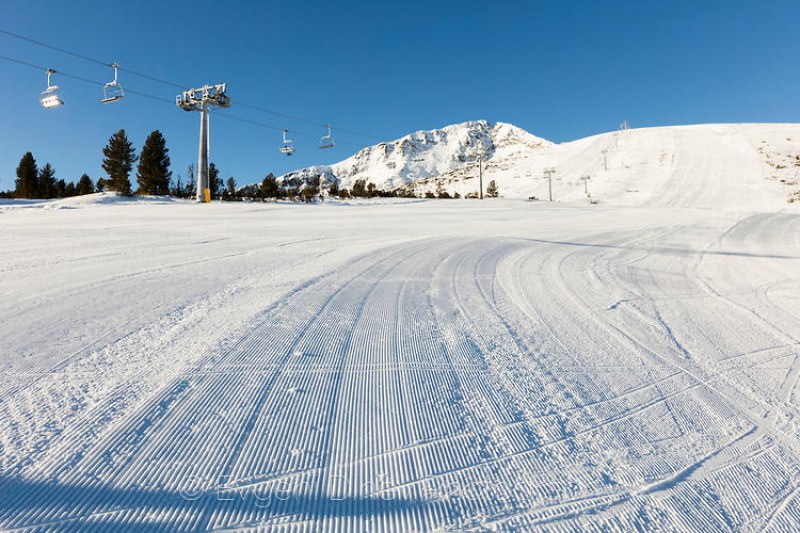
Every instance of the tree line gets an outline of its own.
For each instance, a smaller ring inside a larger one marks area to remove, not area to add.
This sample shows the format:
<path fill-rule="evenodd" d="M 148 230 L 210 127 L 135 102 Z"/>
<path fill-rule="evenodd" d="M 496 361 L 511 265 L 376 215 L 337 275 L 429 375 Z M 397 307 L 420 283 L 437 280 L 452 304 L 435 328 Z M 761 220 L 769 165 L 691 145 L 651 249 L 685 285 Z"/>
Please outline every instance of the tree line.
<path fill-rule="evenodd" d="M 102 167 L 107 176 L 94 182 L 86 172 L 75 182 L 56 179 L 55 170 L 49 162 L 39 169 L 31 151 L 24 154 L 16 170 L 15 187 L 13 191 L 0 192 L 0 196 L 12 198 L 44 199 L 59 198 L 102 192 L 108 190 L 123 195 L 169 195 L 182 198 L 194 197 L 196 192 L 194 165 L 189 166 L 185 184 L 180 176 L 173 182 L 169 153 L 164 136 L 158 129 L 150 132 L 139 155 L 123 128 L 112 135 L 103 149 Z M 208 168 L 209 186 L 212 198 L 233 199 L 237 196 L 235 178 L 229 177 L 224 187 L 218 167 L 212 162 Z M 134 192 L 130 176 L 136 164 L 136 188 Z"/>
<path fill-rule="evenodd" d="M 15 189 L 3 196 L 37 199 L 59 198 L 87 194 L 109 190 L 125 195 L 132 194 L 130 176 L 134 163 L 139 162 L 136 175 L 138 187 L 136 193 L 161 195 L 170 193 L 170 183 L 171 177 L 169 153 L 164 137 L 159 130 L 153 131 L 147 138 L 141 152 L 141 157 L 137 156 L 135 149 L 127 137 L 125 130 L 122 129 L 113 134 L 104 148 L 102 167 L 107 174 L 107 178 L 99 178 L 96 183 L 85 172 L 75 183 L 56 178 L 55 170 L 49 162 L 39 169 L 32 153 L 28 152 L 23 155 L 16 170 Z"/>
<path fill-rule="evenodd" d="M 148 136 L 138 156 L 124 129 L 120 129 L 112 135 L 103 150 L 102 167 L 108 177 L 98 179 L 96 183 L 85 172 L 75 183 L 56 178 L 55 170 L 48 161 L 40 170 L 31 152 L 24 153 L 16 170 L 15 189 L 0 196 L 36 199 L 61 198 L 110 190 L 122 195 L 134 195 L 130 176 L 136 162 L 136 195 L 169 195 L 181 198 L 195 197 L 195 171 L 193 165 L 189 166 L 185 184 L 179 174 L 174 184 L 172 180 L 171 162 L 165 138 L 159 130 L 154 130 Z M 323 198 L 321 191 L 321 176 L 303 182 L 292 178 L 280 184 L 271 172 L 258 184 L 237 189 L 236 181 L 232 176 L 223 184 L 218 167 L 212 161 L 208 170 L 209 187 L 212 198 L 230 201 L 263 201 L 283 199 L 313 202 Z M 340 187 L 334 179 L 327 188 L 327 196 L 342 198 L 405 197 L 417 198 L 413 189 L 386 191 L 377 188 L 375 184 L 362 179 L 356 181 L 350 189 Z M 424 196 L 428 198 L 461 198 L 457 192 L 451 197 L 440 182 L 435 193 L 428 191 Z M 496 183 L 491 181 L 487 189 L 487 197 L 498 196 Z"/>
<path fill-rule="evenodd" d="M 298 201 L 311 202 L 324 199 L 320 189 L 320 176 L 303 182 L 290 179 L 281 185 L 271 172 L 262 181 L 260 185 L 251 185 L 243 187 L 239 190 L 231 188 L 223 194 L 222 199 L 233 200 L 267 201 L 285 199 L 292 201 Z M 341 199 L 387 197 L 419 198 L 413 188 L 397 189 L 388 191 L 377 188 L 375 184 L 364 179 L 360 179 L 355 181 L 350 189 L 340 188 L 337 182 L 333 181 L 326 190 L 328 197 L 337 197 Z M 424 194 L 424 198 L 452 199 L 462 198 L 459 193 L 449 194 L 441 182 L 437 186 L 436 192 L 428 191 Z M 491 180 L 487 186 L 486 197 L 499 197 L 499 190 L 495 181 Z M 478 192 L 466 194 L 465 198 L 478 198 Z"/>
<path fill-rule="evenodd" d="M 39 198 L 58 198 L 95 193 L 96 188 L 93 180 L 85 173 L 78 179 L 77 183 L 71 181 L 67 182 L 63 179 L 56 179 L 54 168 L 47 162 L 40 170 L 31 152 L 27 152 L 21 159 L 16 171 L 15 190 L 1 195 L 5 197 L 28 198 L 34 199 Z"/>

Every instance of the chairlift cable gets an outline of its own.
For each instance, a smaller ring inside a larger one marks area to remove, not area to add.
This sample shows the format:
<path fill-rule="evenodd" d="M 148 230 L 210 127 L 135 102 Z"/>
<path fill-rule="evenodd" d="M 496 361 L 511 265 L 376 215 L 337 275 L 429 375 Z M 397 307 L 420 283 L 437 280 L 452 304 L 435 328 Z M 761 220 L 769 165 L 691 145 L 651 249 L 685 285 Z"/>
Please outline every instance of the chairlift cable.
<path fill-rule="evenodd" d="M 54 50 L 103 66 L 108 66 L 108 63 L 68 50 L 28 37 L 5 30 L 0 27 L 0 33 L 38 45 L 47 48 Z"/>
<path fill-rule="evenodd" d="M 215 116 L 225 118 L 241 122 L 260 127 L 282 132 L 285 128 L 278 127 L 250 119 L 214 110 L 215 111 L 209 111 Z M 311 138 L 318 139 L 317 135 L 301 131 L 294 130 L 290 130 L 293 135 Z M 340 141 L 336 140 L 337 144 L 347 145 L 355 147 L 359 149 L 363 148 L 363 145 L 345 141 Z"/>
<path fill-rule="evenodd" d="M 238 107 L 242 107 L 266 113 L 315 126 L 325 128 L 328 124 L 307 119 L 293 115 L 275 111 L 250 104 L 237 101 L 233 101 Z M 372 138 L 380 138 L 377 135 L 358 131 L 341 128 L 337 127 L 337 131 Z"/>
<path fill-rule="evenodd" d="M 230 114 L 215 112 L 213 115 L 264 128 L 282 132 L 285 128 L 275 126 Z M 48 67 L 43 66 L 1 54 L 0 59 L 26 67 L 42 71 L 47 71 Z M 161 102 L 174 106 L 174 100 L 162 97 L 144 92 L 130 89 L 126 89 L 127 94 L 135 95 Z M 105 86 L 105 82 L 92 79 L 58 70 L 59 76 L 99 86 Z M 317 135 L 295 130 L 291 130 L 294 135 L 317 139 Z M 337 141 L 337 144 L 341 144 L 353 146 L 357 148 L 364 148 L 360 144 L 343 141 Z"/>
<path fill-rule="evenodd" d="M 107 84 L 104 82 L 88 78 L 58 70 L 58 75 L 67 78 L 95 85 L 102 86 Z M 0 59 L 38 70 L 42 70 L 46 71 L 47 67 L 28 62 L 4 55 L 0 54 Z M 134 90 L 125 90 L 129 94 L 133 94 L 147 98 L 167 103 L 171 106 L 174 106 L 174 100 Z"/>
<path fill-rule="evenodd" d="M 105 62 L 79 53 L 56 46 L 25 36 L 0 28 L 0 33 L 50 49 L 93 63 L 102 66 L 111 66 L 112 63 Z M 183 89 L 186 87 L 181 85 L 145 74 L 128 68 L 119 67 L 120 71 L 139 77 L 171 86 L 177 88 Z"/>
<path fill-rule="evenodd" d="M 0 33 L 22 40 L 84 60 L 95 64 L 108 67 L 114 64 L 105 62 L 92 57 L 50 44 L 13 32 L 0 28 Z M 236 105 L 265 113 L 316 126 L 322 127 L 326 127 L 325 123 L 319 122 L 285 113 L 275 111 L 243 102 L 235 101 Z M 119 71 L 135 76 L 152 81 L 183 90 L 186 86 L 167 80 L 149 75 L 142 72 L 127 68 L 119 67 Z M 380 137 L 374 134 L 337 127 L 337 131 L 379 140 Z M 347 144 L 343 142 L 340 144 Z"/>

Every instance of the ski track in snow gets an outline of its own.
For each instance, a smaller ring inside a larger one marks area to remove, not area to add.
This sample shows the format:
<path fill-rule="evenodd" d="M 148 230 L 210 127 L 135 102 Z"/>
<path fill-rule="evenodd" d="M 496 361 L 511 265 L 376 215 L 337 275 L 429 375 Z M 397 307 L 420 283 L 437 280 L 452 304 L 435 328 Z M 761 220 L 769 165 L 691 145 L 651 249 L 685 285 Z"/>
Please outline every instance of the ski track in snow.
<path fill-rule="evenodd" d="M 0 523 L 2 530 L 339 531 L 696 530 L 797 530 L 800 526 L 800 275 L 800 219 L 796 210 L 707 210 L 710 192 L 690 188 L 701 209 L 663 192 L 648 207 L 552 206 L 518 201 L 446 202 L 364 206 L 212 205 L 100 205 L 71 210 L 6 209 L 3 234 L 13 236 L 0 263 L 0 329 L 3 335 L 0 388 Z M 725 158 L 686 162 L 718 173 Z"/>

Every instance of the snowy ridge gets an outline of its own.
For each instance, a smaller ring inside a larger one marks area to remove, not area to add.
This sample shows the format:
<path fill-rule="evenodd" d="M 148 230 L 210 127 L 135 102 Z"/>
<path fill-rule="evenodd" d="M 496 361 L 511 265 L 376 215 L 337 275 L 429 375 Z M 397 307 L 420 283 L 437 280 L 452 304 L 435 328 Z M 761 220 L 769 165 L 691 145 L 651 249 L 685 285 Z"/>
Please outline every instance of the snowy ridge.
<path fill-rule="evenodd" d="M 555 201 L 574 202 L 596 201 L 621 205 L 677 205 L 690 207 L 765 208 L 800 200 L 800 124 L 735 124 L 658 127 L 609 132 L 557 145 L 510 124 L 480 120 L 429 131 L 419 131 L 395 141 L 365 148 L 346 160 L 330 166 L 314 166 L 289 173 L 281 178 L 287 185 L 302 187 L 307 183 L 339 183 L 340 188 L 349 188 L 359 179 L 374 183 L 379 189 L 412 191 L 419 196 L 442 188 L 451 194 L 467 195 L 479 191 L 477 154 L 484 153 L 484 188 L 494 179 L 503 197 L 549 199 L 548 182 L 543 178 L 545 169 L 555 168 L 553 187 Z"/>
<path fill-rule="evenodd" d="M 331 166 L 312 166 L 285 175 L 281 178 L 289 184 L 298 184 L 321 177 L 324 184 L 334 179 L 343 187 L 350 188 L 355 181 L 362 179 L 376 184 L 379 189 L 392 190 L 458 171 L 473 163 L 481 153 L 487 159 L 497 158 L 504 159 L 532 155 L 552 145 L 550 141 L 535 136 L 513 125 L 499 122 L 493 125 L 483 120 L 462 123 L 428 131 L 421 130 L 394 141 L 381 143 L 363 149 L 344 161 Z"/>

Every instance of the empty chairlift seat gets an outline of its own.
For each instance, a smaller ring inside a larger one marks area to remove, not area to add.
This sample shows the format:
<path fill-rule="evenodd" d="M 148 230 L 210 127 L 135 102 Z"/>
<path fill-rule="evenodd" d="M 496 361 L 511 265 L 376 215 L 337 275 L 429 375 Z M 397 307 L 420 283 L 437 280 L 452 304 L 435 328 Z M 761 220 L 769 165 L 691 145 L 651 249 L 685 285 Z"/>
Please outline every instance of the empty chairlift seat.
<path fill-rule="evenodd" d="M 101 103 L 105 104 L 121 100 L 124 96 L 124 91 L 118 80 L 118 64 L 114 63 L 110 65 L 114 70 L 114 80 L 105 84 L 103 88 L 103 96 L 100 101 Z"/>
<path fill-rule="evenodd" d="M 51 84 L 51 75 L 55 73 L 56 71 L 52 69 L 47 69 L 47 89 L 41 93 L 40 100 L 40 104 L 45 108 L 54 108 L 65 104 L 59 95 L 59 86 Z"/>

